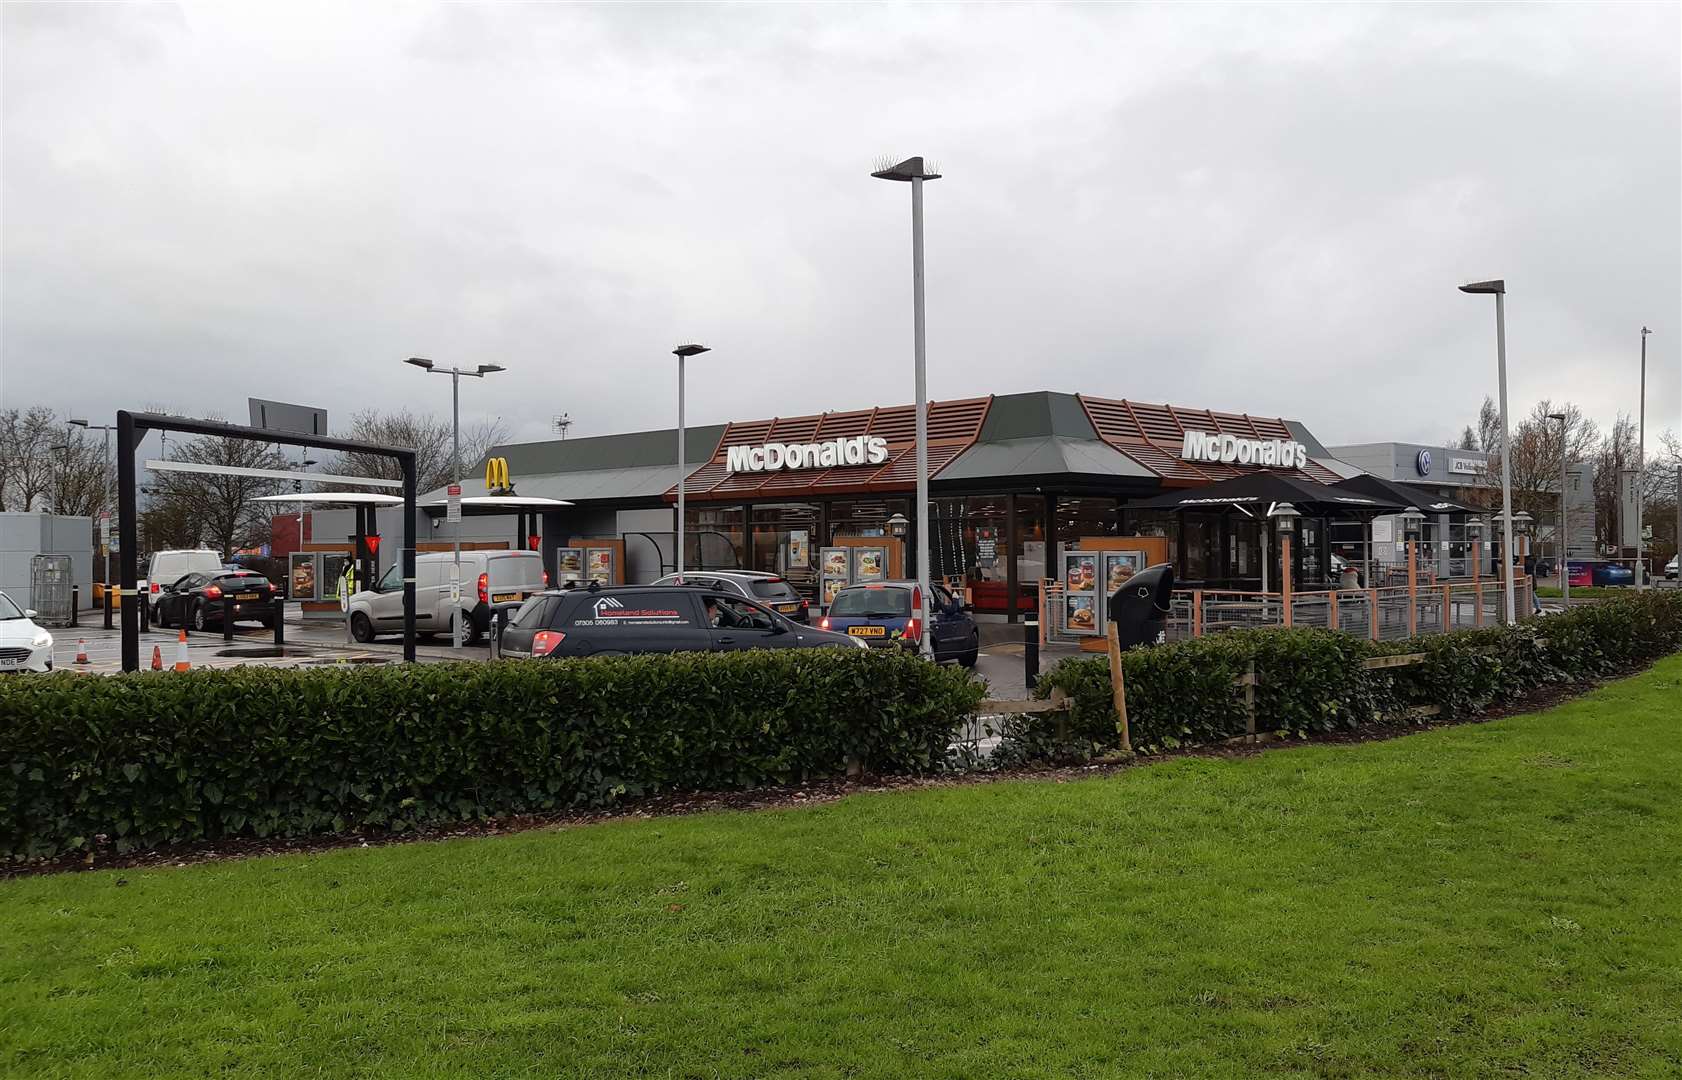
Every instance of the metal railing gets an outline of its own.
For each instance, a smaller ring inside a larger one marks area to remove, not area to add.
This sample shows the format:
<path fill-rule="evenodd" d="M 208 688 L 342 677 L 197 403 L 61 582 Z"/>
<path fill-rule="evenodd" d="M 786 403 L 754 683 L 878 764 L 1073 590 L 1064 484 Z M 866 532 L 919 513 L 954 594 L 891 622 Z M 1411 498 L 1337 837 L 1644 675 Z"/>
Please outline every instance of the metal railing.
<path fill-rule="evenodd" d="M 1177 590 L 1173 595 L 1167 629 L 1169 640 L 1183 640 L 1239 628 L 1286 626 L 1335 630 L 1375 640 L 1398 640 L 1421 634 L 1499 625 L 1504 612 L 1504 591 L 1500 581 L 1436 581 L 1425 585 L 1417 581 L 1411 586 L 1295 592 L 1235 592 L 1211 590 Z M 1532 579 L 1515 578 L 1515 602 L 1519 617 L 1532 613 Z"/>

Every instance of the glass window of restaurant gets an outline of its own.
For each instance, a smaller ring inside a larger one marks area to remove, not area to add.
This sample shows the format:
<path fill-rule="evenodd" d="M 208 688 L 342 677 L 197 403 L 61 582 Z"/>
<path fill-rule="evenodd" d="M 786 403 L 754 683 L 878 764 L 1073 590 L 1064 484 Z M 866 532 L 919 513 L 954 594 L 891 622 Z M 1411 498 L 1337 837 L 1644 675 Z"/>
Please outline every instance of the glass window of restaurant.
<path fill-rule="evenodd" d="M 702 503 L 689 502 L 686 506 L 685 527 L 686 567 L 706 569 L 733 569 L 749 565 L 743 526 L 743 508 L 740 504 Z M 665 554 L 670 555 L 669 545 Z"/>
<path fill-rule="evenodd" d="M 815 590 L 819 525 L 821 520 L 821 508 L 816 502 L 756 503 L 751 506 L 752 530 L 746 568 L 785 577 L 800 590 L 810 593 Z"/>

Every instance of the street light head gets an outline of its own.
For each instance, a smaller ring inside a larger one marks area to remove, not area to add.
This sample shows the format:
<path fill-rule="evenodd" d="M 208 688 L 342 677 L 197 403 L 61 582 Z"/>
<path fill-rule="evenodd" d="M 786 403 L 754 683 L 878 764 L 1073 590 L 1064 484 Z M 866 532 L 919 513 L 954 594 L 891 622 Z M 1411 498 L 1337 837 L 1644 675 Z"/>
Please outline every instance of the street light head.
<path fill-rule="evenodd" d="M 434 368 L 434 363 L 428 359 L 416 357 L 410 357 L 404 363 L 418 367 L 424 370 L 430 371 Z"/>
<path fill-rule="evenodd" d="M 1459 286 L 1460 291 L 1470 294 L 1505 294 L 1505 287 L 1503 278 L 1485 281 L 1475 282 Z"/>
<path fill-rule="evenodd" d="M 85 428 L 89 427 L 89 421 L 85 419 L 79 419 L 71 418 L 67 420 L 68 424 Z"/>
<path fill-rule="evenodd" d="M 482 375 L 505 371 L 506 368 L 497 364 L 479 364 L 477 370 L 478 374 Z"/>
<path fill-rule="evenodd" d="M 680 357 L 687 358 L 711 351 L 709 347 L 695 343 L 691 343 L 678 346 L 672 350 L 673 355 Z"/>
<path fill-rule="evenodd" d="M 1568 419 L 1567 415 L 1562 413 L 1550 413 L 1547 418 L 1563 423 L 1567 421 Z"/>
<path fill-rule="evenodd" d="M 1647 336 L 1651 333 L 1650 329 L 1643 326 L 1640 332 L 1643 337 Z"/>
<path fill-rule="evenodd" d="M 926 166 L 922 156 L 914 156 L 894 164 L 891 156 L 886 156 L 877 160 L 877 169 L 871 173 L 872 177 L 881 179 L 906 182 L 918 179 L 929 180 L 941 178 L 936 164 L 930 163 Z"/>

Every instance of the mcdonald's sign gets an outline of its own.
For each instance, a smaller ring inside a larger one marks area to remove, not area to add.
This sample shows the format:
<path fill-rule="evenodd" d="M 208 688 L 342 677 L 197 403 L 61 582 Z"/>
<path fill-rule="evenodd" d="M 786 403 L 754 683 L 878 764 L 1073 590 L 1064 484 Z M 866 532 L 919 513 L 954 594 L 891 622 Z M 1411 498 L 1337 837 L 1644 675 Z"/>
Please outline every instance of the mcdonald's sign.
<path fill-rule="evenodd" d="M 506 458 L 495 457 L 487 459 L 485 473 L 485 484 L 487 491 L 495 493 L 506 493 L 512 491 L 513 487 Z"/>

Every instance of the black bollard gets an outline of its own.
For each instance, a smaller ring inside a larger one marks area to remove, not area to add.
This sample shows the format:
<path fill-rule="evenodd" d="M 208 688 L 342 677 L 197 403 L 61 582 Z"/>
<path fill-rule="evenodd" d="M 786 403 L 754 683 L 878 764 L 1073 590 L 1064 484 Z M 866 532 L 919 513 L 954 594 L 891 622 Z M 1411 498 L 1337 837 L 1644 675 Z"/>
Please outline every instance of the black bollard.
<path fill-rule="evenodd" d="M 222 598 L 222 635 L 225 643 L 231 643 L 233 639 L 234 616 L 236 605 L 234 595 L 230 592 L 224 592 Z"/>
<path fill-rule="evenodd" d="M 113 629 L 113 611 L 114 607 L 112 586 L 108 583 L 103 587 L 104 629 L 109 630 Z"/>
<path fill-rule="evenodd" d="M 1032 694 L 1039 675 L 1039 624 L 1037 620 L 1026 620 L 1023 625 L 1023 657 L 1025 686 L 1028 693 Z"/>
<path fill-rule="evenodd" d="M 79 624 L 78 618 L 79 600 L 79 586 L 73 585 L 72 592 L 72 601 L 70 615 L 70 628 L 76 628 Z"/>
<path fill-rule="evenodd" d="M 284 646 L 285 604 L 285 597 L 277 593 L 273 600 L 272 606 L 273 640 L 276 647 Z"/>

